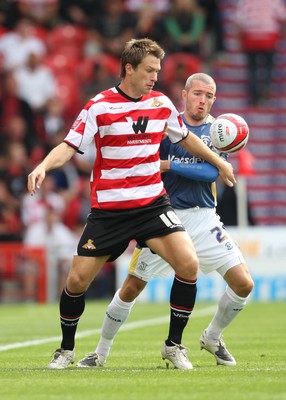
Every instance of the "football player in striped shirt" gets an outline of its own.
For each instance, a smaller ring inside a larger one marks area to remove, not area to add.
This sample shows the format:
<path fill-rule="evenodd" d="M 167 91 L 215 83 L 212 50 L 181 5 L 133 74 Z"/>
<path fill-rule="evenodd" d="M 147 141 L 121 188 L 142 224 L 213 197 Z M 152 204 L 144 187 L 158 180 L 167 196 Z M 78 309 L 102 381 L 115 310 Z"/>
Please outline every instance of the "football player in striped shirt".
<path fill-rule="evenodd" d="M 220 175 L 226 184 L 231 186 L 236 182 L 231 164 L 221 159 L 184 125 L 180 115 L 169 98 L 162 93 L 154 90 L 161 67 L 164 51 L 157 43 L 149 39 L 133 39 L 126 43 L 121 58 L 121 80 L 118 86 L 106 90 L 98 94 L 85 105 L 62 143 L 55 147 L 28 176 L 27 188 L 31 195 L 40 187 L 47 171 L 61 167 L 73 157 L 76 152 L 83 153 L 90 144 L 95 143 L 96 156 L 90 179 L 91 193 L 91 210 L 81 237 L 79 241 L 60 301 L 60 317 L 62 336 L 60 347 L 56 350 L 48 367 L 52 369 L 63 369 L 73 362 L 75 357 L 75 335 L 79 320 L 85 308 L 85 292 L 106 261 L 113 261 L 126 250 L 131 240 L 136 240 L 141 247 L 148 247 L 167 261 L 174 269 L 176 276 L 172 291 L 171 300 L 178 321 L 185 323 L 195 304 L 198 261 L 191 239 L 171 206 L 162 181 L 160 169 L 160 145 L 167 124 L 169 139 L 218 168 Z"/>
<path fill-rule="evenodd" d="M 228 366 L 236 365 L 235 358 L 229 353 L 222 338 L 222 332 L 240 312 L 244 308 L 253 286 L 253 282 L 243 257 L 237 245 L 228 234 L 216 212 L 215 181 L 218 177 L 218 170 L 210 164 L 191 154 L 167 138 L 161 143 L 161 169 L 164 173 L 163 178 L 165 188 L 169 195 L 172 205 L 190 236 L 194 245 L 202 272 L 206 274 L 216 270 L 228 284 L 219 301 L 217 311 L 211 322 L 200 338 L 200 347 L 210 352 L 215 357 L 217 364 Z M 164 277 L 174 272 L 168 263 L 148 249 L 137 246 L 134 251 L 129 268 L 129 273 L 121 288 L 116 293 L 107 310 L 103 324 L 101 337 L 95 351 L 79 361 L 77 365 L 81 367 L 94 367 L 103 366 L 108 356 L 116 334 L 119 329 L 127 318 L 137 298 L 150 279 L 158 276 Z M 211 124 L 214 119 L 209 113 L 215 100 L 216 84 L 212 77 L 204 73 L 196 73 L 188 78 L 182 94 L 185 105 L 184 112 L 182 116 L 185 124 L 193 132 L 207 145 L 211 146 L 209 131 Z M 176 283 L 179 278 L 176 273 L 171 294 L 170 307 L 171 311 L 169 333 L 161 351 L 162 357 L 167 363 L 171 362 L 177 369 L 192 369 L 192 364 L 187 355 L 186 349 L 181 343 L 182 335 L 188 321 L 189 310 L 177 309 L 173 293 Z"/>

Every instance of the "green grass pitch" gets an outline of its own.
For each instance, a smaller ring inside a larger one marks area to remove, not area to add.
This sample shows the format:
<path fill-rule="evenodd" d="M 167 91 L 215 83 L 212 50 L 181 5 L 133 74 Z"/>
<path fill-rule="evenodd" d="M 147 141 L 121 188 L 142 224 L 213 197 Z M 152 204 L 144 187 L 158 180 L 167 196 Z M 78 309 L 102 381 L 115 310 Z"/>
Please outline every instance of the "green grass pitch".
<path fill-rule="evenodd" d="M 183 342 L 189 349 L 189 357 L 194 366 L 194 370 L 186 371 L 167 369 L 160 355 L 161 346 L 167 334 L 169 309 L 167 304 L 136 304 L 127 322 L 116 338 L 105 368 L 96 369 L 84 369 L 73 366 L 60 371 L 46 369 L 54 350 L 60 345 L 60 332 L 57 304 L 41 305 L 37 304 L 1 305 L 0 354 L 0 398 L 7 400 L 89 400 L 93 399 L 126 400 L 186 400 L 286 400 L 286 303 L 256 303 L 252 302 L 245 309 L 223 334 L 228 348 L 237 360 L 237 367 L 217 366 L 213 356 L 199 348 L 199 338 L 202 331 L 208 324 L 216 308 L 214 304 L 198 303 L 184 334 Z M 95 348 L 99 335 L 102 320 L 107 303 L 98 301 L 89 301 L 79 325 L 76 343 L 76 361 Z"/>

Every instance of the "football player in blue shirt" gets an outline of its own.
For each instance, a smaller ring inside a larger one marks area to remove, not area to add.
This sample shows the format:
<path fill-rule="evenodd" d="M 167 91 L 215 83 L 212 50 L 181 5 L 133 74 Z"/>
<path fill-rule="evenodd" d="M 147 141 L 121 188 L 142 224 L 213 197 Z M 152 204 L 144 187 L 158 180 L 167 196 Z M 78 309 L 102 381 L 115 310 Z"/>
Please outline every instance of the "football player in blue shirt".
<path fill-rule="evenodd" d="M 245 306 L 254 284 L 238 246 L 228 234 L 216 211 L 215 182 L 219 175 L 216 167 L 190 154 L 179 145 L 173 144 L 166 136 L 161 145 L 161 170 L 165 187 L 170 197 L 171 203 L 190 236 L 194 245 L 199 261 L 201 271 L 206 274 L 215 271 L 219 273 L 227 284 L 226 289 L 219 300 L 217 310 L 209 325 L 203 332 L 200 338 L 201 349 L 205 349 L 215 357 L 217 364 L 228 366 L 235 366 L 236 362 L 234 357 L 229 353 L 222 338 L 222 332 L 226 328 Z M 94 367 L 103 366 L 109 354 L 115 335 L 127 318 L 138 296 L 151 278 L 168 275 L 172 269 L 166 262 L 147 248 L 136 247 L 129 266 L 129 273 L 121 288 L 117 291 L 107 309 L 102 328 L 102 334 L 95 352 L 89 354 L 76 364 L 80 367 Z M 212 77 L 204 73 L 195 73 L 187 79 L 182 95 L 185 105 L 183 116 L 184 124 L 206 144 L 211 147 L 209 132 L 211 124 L 214 119 L 209 113 L 216 98 L 216 84 Z M 187 355 L 187 349 L 181 344 L 183 332 L 193 309 L 184 310 L 177 306 L 180 301 L 179 282 L 171 288 L 170 303 L 171 312 L 168 338 L 164 342 L 161 353 L 168 367 L 170 361 L 178 369 L 188 370 L 193 368 L 192 364 Z M 172 216 L 166 223 L 172 224 Z M 181 280 L 175 274 L 174 280 Z"/>

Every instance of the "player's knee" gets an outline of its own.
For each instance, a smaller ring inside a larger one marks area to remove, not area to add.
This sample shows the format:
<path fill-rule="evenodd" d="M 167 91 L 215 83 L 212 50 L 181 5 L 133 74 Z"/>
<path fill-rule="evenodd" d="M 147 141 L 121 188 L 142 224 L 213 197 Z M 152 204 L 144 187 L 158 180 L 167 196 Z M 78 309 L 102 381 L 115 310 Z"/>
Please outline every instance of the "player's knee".
<path fill-rule="evenodd" d="M 245 292 L 247 293 L 246 297 L 247 296 L 251 293 L 254 288 L 254 283 L 252 279 L 250 278 L 249 278 L 245 286 Z"/>
<path fill-rule="evenodd" d="M 128 287 L 125 287 L 124 291 L 122 291 L 120 292 L 120 296 L 121 300 L 127 302 L 131 302 L 135 300 L 139 294 L 138 290 L 134 287 L 130 286 L 126 286 Z"/>
<path fill-rule="evenodd" d="M 252 291 L 254 287 L 254 283 L 252 279 L 249 276 L 249 278 L 245 280 L 240 284 L 236 290 L 236 294 L 241 297 L 243 297 L 245 298 L 249 296 Z"/>
<path fill-rule="evenodd" d="M 142 280 L 136 279 L 127 279 L 129 280 L 125 281 L 120 291 L 120 296 L 121 300 L 128 302 L 134 301 L 139 295 L 144 288 L 146 284 L 146 282 Z"/>
<path fill-rule="evenodd" d="M 199 261 L 195 253 L 194 255 L 185 258 L 181 258 L 180 260 L 174 268 L 175 271 L 177 275 L 181 276 L 182 278 L 191 279 L 191 280 L 196 279 L 198 273 L 199 267 Z"/>
<path fill-rule="evenodd" d="M 198 272 L 199 268 L 199 260 L 195 252 L 189 259 L 188 262 L 189 266 L 187 267 L 192 271 L 196 273 Z"/>
<path fill-rule="evenodd" d="M 90 283 L 90 280 L 86 277 L 81 274 L 78 273 L 74 271 L 72 272 L 74 273 L 70 273 L 67 279 L 67 288 L 73 293 L 81 293 L 87 290 L 88 287 Z"/>

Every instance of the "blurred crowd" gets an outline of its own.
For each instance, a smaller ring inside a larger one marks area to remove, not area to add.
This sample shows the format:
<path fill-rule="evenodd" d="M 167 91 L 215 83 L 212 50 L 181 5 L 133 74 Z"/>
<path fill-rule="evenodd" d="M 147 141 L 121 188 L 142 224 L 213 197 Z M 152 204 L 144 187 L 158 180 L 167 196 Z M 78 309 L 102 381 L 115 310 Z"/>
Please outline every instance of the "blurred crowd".
<path fill-rule="evenodd" d="M 47 250 L 50 273 L 56 270 L 56 278 L 49 277 L 51 287 L 55 287 L 54 291 L 61 292 L 76 244 L 90 208 L 89 195 L 90 172 L 95 153 L 92 148 L 83 155 L 78 155 L 62 168 L 50 172 L 36 195 L 30 196 L 26 189 L 27 175 L 53 147 L 61 142 L 84 104 L 99 92 L 119 83 L 120 54 L 126 41 L 134 37 L 149 37 L 159 42 L 166 52 L 163 71 L 157 87 L 171 97 L 177 107 L 181 109 L 181 91 L 187 77 L 198 70 L 223 48 L 219 19 L 219 8 L 215 0 L 5 0 L 0 0 L 0 227 L 0 243 L 23 243 L 26 248 L 42 247 Z M 31 295 L 24 296 L 28 301 L 36 298 L 37 273 L 31 274 L 26 265 L 24 275 L 22 261 L 16 269 L 16 274 L 14 278 L 4 271 L 8 264 L 2 259 L 0 298 L 11 297 L 11 284 L 19 285 L 17 274 L 20 275 L 20 288 Z M 96 292 L 98 297 L 114 294 L 115 271 L 114 263 L 107 263 L 88 292 Z M 57 292 L 47 296 L 55 300 Z M 28 278 L 28 284 L 23 283 L 23 276 Z M 33 260 L 29 258 L 29 265 L 33 265 Z"/>
<path fill-rule="evenodd" d="M 0 242 L 20 242 L 30 247 L 42 246 L 53 259 L 55 248 L 60 292 L 70 263 L 71 257 L 90 208 L 89 195 L 90 172 L 95 153 L 92 148 L 83 155 L 77 155 L 65 166 L 49 173 L 40 190 L 32 198 L 26 191 L 27 175 L 53 147 L 61 142 L 84 104 L 99 92 L 119 83 L 120 55 L 125 42 L 133 37 L 140 38 L 148 37 L 157 41 L 164 49 L 166 53 L 156 88 L 169 96 L 178 109 L 182 110 L 181 91 L 188 76 L 199 70 L 212 73 L 212 63 L 225 53 L 222 11 L 223 0 L 0 0 L 0 238 Z M 249 104 L 256 104 L 268 97 L 274 57 L 282 21 L 286 20 L 286 2 L 282 0 L 256 0 L 252 2 L 228 0 L 237 9 L 233 14 L 233 23 L 238 29 L 241 46 L 249 61 Z M 114 265 L 107 264 L 95 283 L 97 293 L 108 287 L 111 296 L 114 290 Z M 257 94 L 257 73 L 261 74 L 261 55 L 267 60 L 262 92 Z M 248 47 L 252 37 L 255 37 L 255 45 Z M 101 278 L 105 283 L 100 285 Z"/>
<path fill-rule="evenodd" d="M 149 37 L 158 41 L 166 51 L 164 71 L 157 87 L 170 96 L 177 106 L 181 108 L 180 92 L 187 75 L 198 70 L 213 54 L 222 50 L 223 46 L 221 33 L 218 28 L 219 9 L 216 1 L 197 0 L 14 0 L 0 1 L 0 151 L 0 241 L 23 241 L 31 245 L 48 244 L 46 229 L 59 231 L 53 238 L 58 242 L 76 241 L 89 209 L 89 177 L 94 154 L 79 155 L 61 169 L 51 172 L 36 195 L 32 197 L 26 193 L 27 174 L 47 153 L 50 149 L 62 141 L 78 113 L 87 100 L 102 90 L 110 87 L 118 82 L 119 58 L 124 43 L 132 37 Z M 182 64 L 182 52 L 185 58 Z"/>

